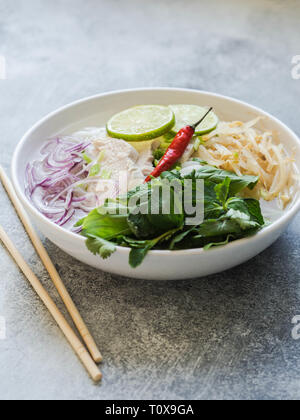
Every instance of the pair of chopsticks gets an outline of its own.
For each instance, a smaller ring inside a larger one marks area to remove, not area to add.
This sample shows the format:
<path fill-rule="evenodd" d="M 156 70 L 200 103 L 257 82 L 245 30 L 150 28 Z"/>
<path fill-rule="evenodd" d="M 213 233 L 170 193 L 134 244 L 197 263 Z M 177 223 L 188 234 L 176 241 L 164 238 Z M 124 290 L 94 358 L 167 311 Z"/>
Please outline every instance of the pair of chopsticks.
<path fill-rule="evenodd" d="M 87 350 L 64 317 L 37 277 L 30 268 L 9 237 L 0 224 L 0 239 L 3 243 L 29 282 L 49 311 L 55 320 L 75 352 L 94 381 L 99 382 L 102 377 L 100 370 L 96 364 L 102 362 L 102 357 L 93 338 L 75 305 L 65 286 L 41 241 L 34 229 L 29 218 L 16 194 L 13 185 L 2 167 L 0 165 L 0 179 L 27 233 L 31 240 L 34 247 L 50 276 L 69 313 L 71 316 L 89 352 Z"/>

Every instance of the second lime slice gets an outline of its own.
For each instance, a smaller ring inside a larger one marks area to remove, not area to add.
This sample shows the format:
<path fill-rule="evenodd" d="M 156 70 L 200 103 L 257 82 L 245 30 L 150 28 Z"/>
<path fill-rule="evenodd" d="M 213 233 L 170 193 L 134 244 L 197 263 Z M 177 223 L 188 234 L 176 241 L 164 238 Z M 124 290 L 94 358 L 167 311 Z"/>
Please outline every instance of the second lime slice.
<path fill-rule="evenodd" d="M 131 108 L 117 114 L 111 118 L 107 124 L 107 132 L 112 137 L 126 140 L 131 142 L 136 141 L 141 141 L 154 139 L 163 135 L 171 130 L 175 123 L 175 116 L 171 108 L 169 107 L 157 105 L 144 105 Z"/>
<path fill-rule="evenodd" d="M 193 125 L 203 117 L 208 110 L 207 108 L 202 107 L 195 105 L 170 105 L 170 109 L 175 113 L 176 123 L 172 130 L 175 134 L 186 125 Z M 197 127 L 195 134 L 198 135 L 203 135 L 208 133 L 214 130 L 217 126 L 219 121 L 218 118 L 214 112 L 210 112 L 203 122 Z"/>

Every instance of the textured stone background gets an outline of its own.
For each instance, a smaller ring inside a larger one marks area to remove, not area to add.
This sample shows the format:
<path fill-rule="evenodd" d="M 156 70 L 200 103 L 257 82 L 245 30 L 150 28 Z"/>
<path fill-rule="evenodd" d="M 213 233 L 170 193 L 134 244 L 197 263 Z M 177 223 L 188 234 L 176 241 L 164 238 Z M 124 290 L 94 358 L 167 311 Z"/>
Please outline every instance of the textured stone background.
<path fill-rule="evenodd" d="M 0 247 L 0 314 L 7 320 L 7 340 L 0 342 L 0 399 L 93 399 L 122 398 L 233 399 L 300 398 L 300 343 L 291 339 L 292 317 L 300 313 L 299 269 L 300 265 L 300 220 L 299 216 L 283 237 L 272 247 L 252 261 L 225 273 L 194 281 L 157 283 L 128 280 L 99 272 L 73 260 L 47 241 L 46 245 L 76 303 L 102 349 L 105 360 L 102 368 L 104 376 L 103 385 L 93 385 L 51 318 L 2 247 Z M 297 0 L 206 1 L 198 0 L 9 0 L 0 0 L 0 55 L 6 55 L 8 80 L 0 81 L 0 161 L 8 170 L 13 151 L 22 134 L 41 117 L 60 106 L 79 98 L 114 89 L 148 86 L 168 86 L 204 89 L 240 98 L 263 108 L 280 118 L 300 134 L 299 110 L 300 82 L 291 79 L 291 57 L 300 53 L 299 32 L 300 4 Z M 0 220 L 56 300 L 57 296 L 1 189 Z"/>

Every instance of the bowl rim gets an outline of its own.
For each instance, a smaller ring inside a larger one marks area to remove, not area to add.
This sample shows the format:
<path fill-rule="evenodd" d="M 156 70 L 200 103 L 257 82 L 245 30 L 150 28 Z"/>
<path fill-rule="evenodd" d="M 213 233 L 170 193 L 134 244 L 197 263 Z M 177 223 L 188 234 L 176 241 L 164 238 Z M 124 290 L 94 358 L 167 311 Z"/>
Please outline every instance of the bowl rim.
<path fill-rule="evenodd" d="M 283 127 L 295 141 L 300 149 L 300 140 L 296 133 L 276 117 L 260 108 L 241 100 L 224 95 L 202 90 L 170 87 L 144 87 L 139 88 L 116 90 L 110 91 L 90 96 L 74 101 L 59 108 L 54 111 L 49 113 L 33 125 L 23 136 L 14 151 L 11 166 L 12 180 L 17 194 L 21 200 L 42 223 L 47 225 L 59 235 L 64 234 L 71 240 L 76 240 L 82 242 L 86 240 L 84 237 L 60 227 L 40 213 L 30 201 L 25 194 L 18 180 L 18 162 L 20 153 L 27 140 L 32 134 L 36 130 L 47 121 L 66 110 L 89 101 L 108 96 L 116 96 L 122 94 L 147 91 L 155 91 L 197 93 L 231 101 L 238 105 L 245 106 L 258 115 L 262 115 L 274 121 Z M 234 241 L 224 246 L 217 247 L 210 250 L 210 253 L 217 253 L 226 248 L 227 251 L 233 250 L 238 247 L 247 242 L 249 245 L 259 239 L 261 239 L 273 231 L 280 230 L 280 228 L 289 223 L 296 215 L 300 210 L 300 194 L 290 209 L 289 209 L 277 220 L 254 235 Z M 192 248 L 184 250 L 153 250 L 149 251 L 148 255 L 161 255 L 165 256 L 170 255 L 192 255 L 204 253 L 204 248 Z M 116 246 L 116 251 L 128 254 L 131 249 L 128 247 Z"/>

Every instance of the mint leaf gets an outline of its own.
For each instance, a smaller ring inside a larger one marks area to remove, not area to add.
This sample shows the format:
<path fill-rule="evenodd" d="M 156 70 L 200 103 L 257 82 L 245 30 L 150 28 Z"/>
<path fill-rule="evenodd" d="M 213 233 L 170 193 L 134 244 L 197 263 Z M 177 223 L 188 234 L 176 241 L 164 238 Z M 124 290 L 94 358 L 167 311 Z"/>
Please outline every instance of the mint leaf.
<path fill-rule="evenodd" d="M 260 226 L 264 226 L 265 223 L 264 218 L 262 214 L 260 205 L 259 201 L 258 201 L 254 199 L 250 199 L 232 198 L 228 203 L 227 205 L 228 209 L 232 209 L 237 210 L 248 215 L 249 215 L 251 221 L 258 223 Z"/>
<path fill-rule="evenodd" d="M 103 206 L 102 208 L 93 210 L 83 221 L 83 229 L 82 234 L 87 237 L 91 236 L 98 237 L 106 239 L 110 239 L 123 234 L 124 235 L 129 233 L 130 231 L 127 221 L 127 215 L 109 214 L 110 213 L 101 214 L 100 215 L 101 211 L 107 211 Z"/>
<path fill-rule="evenodd" d="M 224 181 L 227 177 L 231 180 L 229 196 L 233 196 L 241 191 L 246 188 L 253 189 L 257 184 L 259 180 L 259 177 L 247 175 L 239 176 L 233 172 L 225 171 L 209 165 L 200 166 L 202 161 L 198 161 L 199 167 L 195 171 L 195 168 L 191 169 L 190 173 L 187 173 L 184 177 L 184 179 L 205 179 L 210 181 L 216 184 L 219 184 Z M 194 161 L 198 162 L 195 158 Z"/>
<path fill-rule="evenodd" d="M 244 202 L 247 207 L 248 210 L 252 219 L 256 221 L 262 226 L 265 224 L 265 221 L 261 211 L 261 209 L 259 201 L 254 199 L 244 199 Z"/>
<path fill-rule="evenodd" d="M 174 234 L 176 234 L 180 229 L 173 229 L 156 238 L 151 240 L 139 241 L 133 240 L 133 247 L 130 253 L 129 262 L 132 268 L 136 268 L 142 263 L 146 256 L 149 251 L 154 248 L 157 244 L 161 242 L 170 240 Z M 130 243 L 130 238 L 126 238 L 126 241 Z"/>
<path fill-rule="evenodd" d="M 129 259 L 129 263 L 132 268 L 136 268 L 140 265 L 141 265 L 147 254 L 150 249 L 147 245 L 145 248 L 133 248 L 130 253 Z"/>
<path fill-rule="evenodd" d="M 217 198 L 220 202 L 225 210 L 226 210 L 226 205 L 229 194 L 230 187 L 231 181 L 229 177 L 226 177 L 224 181 L 216 186 L 215 189 L 216 196 Z"/>
<path fill-rule="evenodd" d="M 143 238 L 150 239 L 160 235 L 172 229 L 182 227 L 184 223 L 184 216 L 182 202 L 182 197 L 172 188 L 168 188 L 167 190 L 170 194 L 163 194 L 163 187 L 166 182 L 165 179 L 161 181 L 157 180 L 150 185 L 151 188 L 144 191 L 142 190 L 131 196 L 131 202 L 137 204 L 131 209 L 128 219 L 128 224 L 134 235 L 138 238 Z"/>
<path fill-rule="evenodd" d="M 259 227 L 259 223 L 252 221 L 251 222 L 250 215 L 245 213 L 238 210 L 230 209 L 226 215 L 225 217 L 235 221 L 241 228 L 243 230 L 251 229 Z"/>
<path fill-rule="evenodd" d="M 196 240 L 197 238 L 206 237 L 206 238 L 213 237 L 224 236 L 233 233 L 241 233 L 241 228 L 237 221 L 228 219 L 224 218 L 205 220 L 198 228 L 198 235 L 195 236 Z"/>

